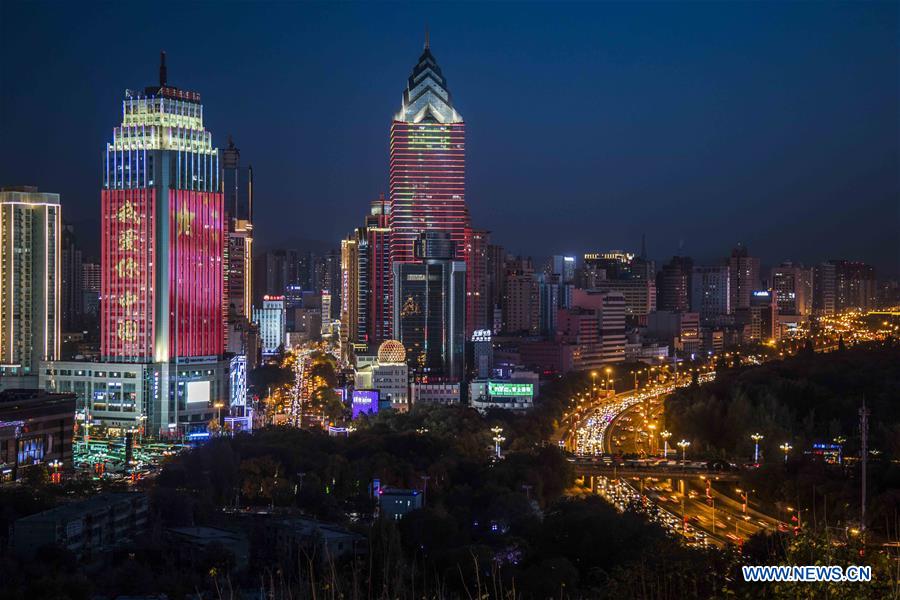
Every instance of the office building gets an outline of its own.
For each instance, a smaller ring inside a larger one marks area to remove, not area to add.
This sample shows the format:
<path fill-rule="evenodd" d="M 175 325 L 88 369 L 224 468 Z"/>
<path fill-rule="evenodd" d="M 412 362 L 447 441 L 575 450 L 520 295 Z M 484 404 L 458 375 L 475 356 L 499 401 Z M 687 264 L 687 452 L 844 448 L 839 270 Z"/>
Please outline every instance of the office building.
<path fill-rule="evenodd" d="M 711 322 L 732 313 L 731 301 L 734 297 L 731 290 L 730 266 L 694 266 L 691 281 L 691 311 L 698 313 L 702 322 Z"/>
<path fill-rule="evenodd" d="M 820 316 L 834 314 L 836 310 L 836 266 L 830 262 L 824 262 L 817 265 L 813 268 L 813 313 Z"/>
<path fill-rule="evenodd" d="M 789 262 L 785 262 L 771 270 L 771 286 L 777 298 L 778 309 L 779 315 L 793 315 L 805 317 L 811 314 L 813 301 L 813 275 L 812 270 Z"/>
<path fill-rule="evenodd" d="M 227 230 L 226 259 L 226 321 L 231 324 L 250 319 L 253 299 L 252 289 L 253 277 L 253 167 L 241 165 L 240 152 L 229 135 L 227 148 L 222 151 L 222 162 L 223 201 L 225 212 L 225 222 Z"/>
<path fill-rule="evenodd" d="M 285 342 L 286 320 L 284 296 L 264 296 L 261 307 L 254 309 L 253 319 L 259 326 L 262 356 L 276 355 Z"/>
<path fill-rule="evenodd" d="M 49 465 L 58 460 L 60 472 L 72 469 L 72 447 L 76 400 L 74 394 L 55 394 L 37 389 L 7 389 L 0 392 L 0 482 L 19 480 L 23 474 L 23 468 L 38 464 Z"/>
<path fill-rule="evenodd" d="M 420 235 L 416 243 L 414 256 L 419 262 L 395 262 L 393 266 L 394 304 L 394 337 L 405 347 L 407 362 L 418 376 L 445 377 L 450 381 L 459 381 L 463 374 L 465 311 L 465 262 L 452 259 L 456 254 L 455 245 L 447 232 L 429 231 Z"/>
<path fill-rule="evenodd" d="M 750 307 L 752 292 L 758 290 L 760 285 L 760 263 L 759 258 L 750 256 L 746 247 L 739 243 L 732 251 L 728 264 L 730 283 L 730 307 L 732 311 Z M 696 306 L 692 310 L 697 311 Z"/>
<path fill-rule="evenodd" d="M 37 369 L 41 360 L 51 360 L 59 357 L 61 340 L 61 238 L 62 230 L 59 194 L 39 192 L 34 186 L 0 188 L 0 325 L 0 387 L 37 387 Z"/>
<path fill-rule="evenodd" d="M 414 248 L 423 230 L 436 230 L 445 232 L 454 244 L 454 260 L 465 261 L 466 229 L 470 227 L 468 210 L 465 201 L 465 124 L 461 115 L 455 110 L 446 81 L 426 41 L 424 50 L 413 70 L 403 93 L 401 109 L 393 119 L 390 136 L 390 198 L 391 262 L 415 262 Z"/>
<path fill-rule="evenodd" d="M 511 334 L 537 335 L 540 331 L 540 304 L 539 287 L 531 259 L 526 257 L 516 257 L 507 259 L 503 303 L 503 332 Z"/>
<path fill-rule="evenodd" d="M 657 301 L 656 310 L 661 311 L 676 311 L 685 312 L 690 310 L 690 305 L 692 286 L 693 260 L 689 257 L 673 256 L 671 260 L 663 266 L 657 276 Z"/>
<path fill-rule="evenodd" d="M 468 228 L 466 232 L 465 262 L 467 267 L 466 298 L 466 315 L 467 319 L 466 334 L 470 335 L 476 330 L 489 329 L 493 319 L 493 308 L 490 304 L 488 286 L 488 264 L 489 232 Z"/>
<path fill-rule="evenodd" d="M 159 83 L 140 91 L 126 90 L 122 106 L 122 124 L 113 129 L 112 141 L 107 144 L 103 167 L 101 202 L 101 363 L 74 363 L 70 369 L 48 361 L 41 367 L 41 385 L 61 392 L 62 385 L 82 383 L 78 404 L 91 414 L 93 404 L 108 405 L 107 395 L 89 391 L 91 372 L 133 374 L 145 397 L 132 411 L 129 397 L 121 402 L 114 422 L 130 421 L 129 427 L 145 427 L 149 435 L 175 436 L 206 429 L 217 402 L 228 403 L 229 363 L 223 356 L 225 347 L 224 274 L 226 231 L 219 154 L 203 124 L 204 111 L 199 94 L 168 85 L 165 55 L 161 55 Z M 124 394 L 114 385 L 113 397 Z M 61 374 L 65 371 L 80 372 L 81 376 Z"/>
<path fill-rule="evenodd" d="M 835 307 L 836 313 L 854 309 L 864 310 L 874 310 L 877 306 L 877 282 L 874 267 L 863 262 L 846 260 L 832 260 L 828 262 L 834 265 L 834 289 Z"/>
<path fill-rule="evenodd" d="M 81 268 L 82 308 L 84 317 L 95 319 L 99 317 L 101 286 L 101 276 L 102 270 L 100 264 L 88 262 L 83 262 Z"/>
<path fill-rule="evenodd" d="M 690 312 L 666 311 L 656 311 L 648 315 L 646 332 L 647 336 L 664 343 L 675 350 L 690 353 L 697 353 L 702 348 L 702 340 L 700 326 L 700 317 L 698 313 Z"/>
<path fill-rule="evenodd" d="M 573 366 L 575 370 L 588 370 L 604 364 L 624 361 L 626 340 L 625 329 L 625 300 L 623 294 L 616 292 L 606 292 L 575 289 L 572 308 L 559 310 L 557 334 L 561 343 L 574 345 Z"/>
<path fill-rule="evenodd" d="M 83 256 L 74 228 L 71 224 L 64 224 L 61 233 L 61 245 L 60 254 L 61 266 L 60 271 L 61 317 L 61 331 L 66 332 L 77 331 L 82 326 L 83 304 L 82 272 Z"/>

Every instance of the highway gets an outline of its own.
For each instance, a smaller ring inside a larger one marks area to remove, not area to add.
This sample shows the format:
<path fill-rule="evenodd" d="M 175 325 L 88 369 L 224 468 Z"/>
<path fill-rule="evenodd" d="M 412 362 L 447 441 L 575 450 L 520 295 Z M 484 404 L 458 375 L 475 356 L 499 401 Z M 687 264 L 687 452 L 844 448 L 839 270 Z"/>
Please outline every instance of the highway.
<path fill-rule="evenodd" d="M 571 429 L 560 436 L 578 457 L 573 460 L 576 471 L 591 490 L 603 496 L 621 510 L 637 504 L 654 520 L 674 533 L 683 536 L 687 544 L 724 546 L 728 544 L 740 545 L 750 536 L 762 530 L 773 531 L 786 525 L 729 496 L 741 497 L 742 490 L 736 487 L 739 476 L 734 472 L 711 472 L 703 462 L 678 460 L 679 447 L 669 443 L 668 456 L 663 456 L 666 443 L 658 436 L 661 432 L 660 418 L 665 398 L 675 389 L 689 384 L 691 379 L 683 376 L 672 381 L 602 399 L 581 412 L 569 422 Z M 714 373 L 700 374 L 701 383 L 712 380 Z M 641 458 L 622 460 L 622 455 L 637 456 Z"/>

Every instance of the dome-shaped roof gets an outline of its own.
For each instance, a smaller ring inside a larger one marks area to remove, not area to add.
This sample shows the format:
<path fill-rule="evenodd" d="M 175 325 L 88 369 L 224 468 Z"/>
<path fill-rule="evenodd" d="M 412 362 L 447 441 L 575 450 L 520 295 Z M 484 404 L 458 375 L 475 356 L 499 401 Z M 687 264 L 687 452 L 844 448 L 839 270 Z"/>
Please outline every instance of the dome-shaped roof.
<path fill-rule="evenodd" d="M 400 363 L 405 362 L 406 356 L 405 348 L 402 343 L 396 340 L 385 340 L 380 346 L 378 350 L 377 357 L 378 362 L 383 364 L 388 363 Z"/>

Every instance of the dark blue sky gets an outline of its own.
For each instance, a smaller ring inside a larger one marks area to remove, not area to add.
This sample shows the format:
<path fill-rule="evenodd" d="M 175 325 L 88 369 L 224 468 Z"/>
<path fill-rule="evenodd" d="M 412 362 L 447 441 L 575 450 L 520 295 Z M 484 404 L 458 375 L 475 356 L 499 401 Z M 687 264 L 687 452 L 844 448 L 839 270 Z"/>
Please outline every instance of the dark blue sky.
<path fill-rule="evenodd" d="M 425 21 L 430 25 L 433 50 L 468 127 L 468 202 L 476 225 L 494 231 L 494 240 L 514 251 L 537 255 L 638 246 L 645 231 L 650 255 L 662 259 L 679 250 L 706 261 L 723 255 L 740 240 L 768 264 L 787 258 L 809 262 L 838 257 L 871 260 L 884 274 L 900 272 L 900 58 L 897 3 L 790 3 L 426 4 L 185 3 L 139 2 L 91 4 L 2 1 L 0 7 L 0 184 L 30 183 L 63 194 L 64 215 L 84 228 L 98 227 L 101 153 L 121 115 L 122 91 L 155 82 L 159 49 L 167 50 L 170 83 L 202 93 L 207 124 L 220 148 L 231 133 L 256 172 L 257 237 L 269 245 L 300 239 L 336 240 L 361 222 L 369 200 L 387 187 L 388 130 L 411 68 L 420 54 Z"/>

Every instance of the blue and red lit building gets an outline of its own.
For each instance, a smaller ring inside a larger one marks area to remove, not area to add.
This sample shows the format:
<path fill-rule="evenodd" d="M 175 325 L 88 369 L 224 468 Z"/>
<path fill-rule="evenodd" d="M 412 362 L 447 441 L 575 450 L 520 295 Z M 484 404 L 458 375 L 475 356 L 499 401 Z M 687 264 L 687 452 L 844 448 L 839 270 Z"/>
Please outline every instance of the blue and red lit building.
<path fill-rule="evenodd" d="M 227 233 L 218 149 L 213 146 L 211 133 L 204 128 L 200 94 L 168 85 L 164 53 L 161 57 L 159 84 L 138 91 L 126 90 L 121 124 L 115 127 L 104 154 L 101 199 L 101 361 L 78 369 L 89 377 L 110 380 L 98 388 L 93 380 L 83 398 L 85 413 L 118 429 L 138 425 L 149 434 L 178 435 L 205 428 L 217 402 L 228 403 L 228 362 L 225 358 L 225 252 Z M 52 369 L 48 387 L 59 389 L 79 382 L 69 380 L 71 369 Z"/>

